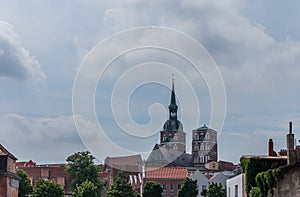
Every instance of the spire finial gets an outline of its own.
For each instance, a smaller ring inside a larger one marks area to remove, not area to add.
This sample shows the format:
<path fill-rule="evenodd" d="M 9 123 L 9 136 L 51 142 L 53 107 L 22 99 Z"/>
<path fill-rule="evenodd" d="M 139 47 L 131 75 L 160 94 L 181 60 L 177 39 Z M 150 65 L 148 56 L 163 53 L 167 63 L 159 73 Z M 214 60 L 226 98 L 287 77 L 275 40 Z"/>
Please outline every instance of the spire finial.
<path fill-rule="evenodd" d="M 175 92 L 174 87 L 174 74 L 172 74 L 172 92 Z"/>
<path fill-rule="evenodd" d="M 174 89 L 174 74 L 172 74 L 172 87 L 171 98 L 169 108 L 170 119 L 177 119 L 177 110 L 178 106 L 176 104 L 175 87 Z"/>

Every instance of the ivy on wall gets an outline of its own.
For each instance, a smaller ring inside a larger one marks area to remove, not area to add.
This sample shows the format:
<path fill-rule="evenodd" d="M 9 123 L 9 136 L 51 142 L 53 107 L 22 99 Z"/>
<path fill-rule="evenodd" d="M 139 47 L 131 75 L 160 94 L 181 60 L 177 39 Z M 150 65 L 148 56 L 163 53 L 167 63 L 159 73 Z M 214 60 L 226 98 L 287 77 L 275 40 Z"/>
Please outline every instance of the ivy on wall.
<path fill-rule="evenodd" d="M 274 169 L 270 169 L 267 171 L 258 173 L 255 178 L 256 183 L 262 195 L 266 197 L 266 195 L 267 197 L 269 190 L 272 197 L 273 197 L 274 193 L 274 188 L 276 188 L 279 181 L 282 179 L 283 175 L 282 171 L 278 168 Z M 252 187 L 252 189 L 250 192 L 251 195 L 251 191 L 254 189 Z"/>
<path fill-rule="evenodd" d="M 248 158 L 242 157 L 240 160 L 241 165 L 243 169 L 243 172 L 246 173 L 246 192 L 248 196 L 250 192 L 253 187 L 259 187 L 259 189 L 261 189 L 259 185 L 257 184 L 256 179 L 257 174 L 261 172 L 267 171 L 270 169 L 278 168 L 278 167 L 286 165 L 287 163 L 286 159 L 263 158 L 255 157 Z M 266 182 L 262 181 L 262 178 L 257 178 L 259 179 L 258 181 L 262 188 L 266 188 L 269 186 L 264 186 L 264 184 L 268 184 Z M 272 179 L 267 178 L 271 185 L 272 183 Z M 279 173 L 279 170 L 278 172 L 275 173 Z M 261 176 L 263 175 L 258 175 Z"/>

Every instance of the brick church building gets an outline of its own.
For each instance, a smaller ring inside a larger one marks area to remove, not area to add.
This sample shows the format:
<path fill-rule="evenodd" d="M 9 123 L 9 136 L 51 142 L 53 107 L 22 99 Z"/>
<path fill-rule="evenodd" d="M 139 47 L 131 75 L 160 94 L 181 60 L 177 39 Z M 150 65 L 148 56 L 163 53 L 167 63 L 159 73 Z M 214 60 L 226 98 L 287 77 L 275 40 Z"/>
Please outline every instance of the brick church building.
<path fill-rule="evenodd" d="M 177 113 L 178 107 L 176 103 L 176 97 L 174 85 L 174 78 L 172 81 L 172 87 L 170 103 L 168 107 L 169 111 L 169 116 L 168 120 L 166 120 L 160 133 L 160 144 L 155 144 L 153 149 L 147 159 L 145 163 L 147 167 L 199 167 L 203 170 L 207 170 L 205 166 L 212 162 L 216 163 L 218 158 L 217 141 L 217 131 L 209 128 L 205 125 L 199 128 L 192 131 L 193 137 L 191 144 L 192 144 L 192 154 L 186 153 L 186 133 L 184 132 L 183 125 L 177 117 Z"/>

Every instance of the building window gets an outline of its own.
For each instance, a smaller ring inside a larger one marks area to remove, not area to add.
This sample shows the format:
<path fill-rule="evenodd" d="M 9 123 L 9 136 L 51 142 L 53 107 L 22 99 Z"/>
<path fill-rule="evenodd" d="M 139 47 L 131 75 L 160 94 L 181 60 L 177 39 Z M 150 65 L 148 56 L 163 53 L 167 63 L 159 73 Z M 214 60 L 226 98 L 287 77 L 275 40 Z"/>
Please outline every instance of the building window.
<path fill-rule="evenodd" d="M 202 185 L 202 191 L 206 189 L 206 185 Z"/>
<path fill-rule="evenodd" d="M 194 135 L 194 140 L 197 141 L 199 141 L 199 135 L 197 134 Z"/>
<path fill-rule="evenodd" d="M 178 137 L 176 133 L 174 136 L 174 140 L 177 141 L 178 141 Z"/>
<path fill-rule="evenodd" d="M 163 134 L 163 138 L 162 141 L 166 141 L 166 136 L 167 135 Z"/>
<path fill-rule="evenodd" d="M 173 184 L 170 184 L 170 193 L 174 193 L 174 188 Z"/>
<path fill-rule="evenodd" d="M 181 186 L 181 184 L 178 184 L 177 189 L 178 190 L 180 190 Z"/>
<path fill-rule="evenodd" d="M 204 150 L 204 145 L 203 142 L 200 146 L 200 150 Z"/>
<path fill-rule="evenodd" d="M 235 197 L 238 197 L 238 185 L 235 185 Z"/>
<path fill-rule="evenodd" d="M 210 146 L 207 142 L 206 146 L 206 150 L 210 150 Z"/>
<path fill-rule="evenodd" d="M 230 191 L 230 187 L 228 187 L 228 197 L 232 196 L 231 195 Z"/>
<path fill-rule="evenodd" d="M 0 170 L 3 171 L 7 171 L 7 156 L 0 156 Z"/>
<path fill-rule="evenodd" d="M 204 163 L 204 156 L 200 156 L 200 163 Z"/>
<path fill-rule="evenodd" d="M 166 184 L 163 184 L 163 193 L 166 193 Z"/>

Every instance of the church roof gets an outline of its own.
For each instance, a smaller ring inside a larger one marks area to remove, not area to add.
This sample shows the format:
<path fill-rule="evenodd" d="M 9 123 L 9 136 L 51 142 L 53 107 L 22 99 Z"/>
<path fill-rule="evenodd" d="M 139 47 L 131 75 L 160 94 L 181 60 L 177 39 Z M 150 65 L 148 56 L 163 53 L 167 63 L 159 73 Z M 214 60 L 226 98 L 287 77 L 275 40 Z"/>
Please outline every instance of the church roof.
<path fill-rule="evenodd" d="M 206 131 L 213 132 L 218 132 L 206 126 L 206 124 L 202 125 L 204 126 L 198 128 L 192 131 L 201 131 L 208 132 Z"/>
<path fill-rule="evenodd" d="M 164 124 L 163 129 L 165 131 L 183 131 L 183 126 L 181 122 L 178 120 L 171 119 L 167 120 Z"/>
<path fill-rule="evenodd" d="M 175 166 L 188 167 L 192 165 L 191 160 L 191 155 L 186 153 L 183 153 L 177 150 L 168 148 L 164 145 L 155 144 L 155 145 L 146 162 L 148 166 Z"/>
<path fill-rule="evenodd" d="M 171 98 L 170 102 L 169 109 L 173 109 L 171 108 L 177 109 L 178 107 L 176 103 L 176 99 L 174 85 L 174 79 L 172 79 L 172 89 Z"/>

